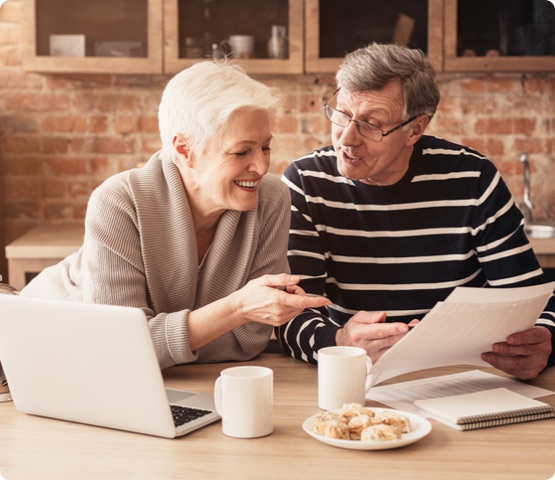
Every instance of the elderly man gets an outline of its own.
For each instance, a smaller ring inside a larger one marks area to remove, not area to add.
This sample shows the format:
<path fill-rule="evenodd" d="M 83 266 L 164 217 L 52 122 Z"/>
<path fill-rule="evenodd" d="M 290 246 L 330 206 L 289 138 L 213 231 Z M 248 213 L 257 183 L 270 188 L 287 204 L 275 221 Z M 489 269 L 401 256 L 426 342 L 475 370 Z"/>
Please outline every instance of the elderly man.
<path fill-rule="evenodd" d="M 278 336 L 285 351 L 295 357 L 316 364 L 318 349 L 332 345 L 353 345 L 363 347 L 374 361 L 408 332 L 408 325 L 417 323 L 437 302 L 445 299 L 456 286 L 479 287 L 514 287 L 541 284 L 547 282 L 524 232 L 522 215 L 494 165 L 474 149 L 424 134 L 440 99 L 433 68 L 422 52 L 397 45 L 372 44 L 347 55 L 336 75 L 338 89 L 324 106 L 325 113 L 332 126 L 332 144 L 294 161 L 283 174 L 292 196 L 292 219 L 289 244 L 289 260 L 292 272 L 301 276 L 301 286 L 307 292 L 327 295 L 333 304 L 318 310 L 306 310 L 278 329 Z M 534 328 L 512 335 L 483 354 L 483 359 L 495 367 L 523 379 L 533 378 L 554 361 L 555 299 L 553 295 Z"/>

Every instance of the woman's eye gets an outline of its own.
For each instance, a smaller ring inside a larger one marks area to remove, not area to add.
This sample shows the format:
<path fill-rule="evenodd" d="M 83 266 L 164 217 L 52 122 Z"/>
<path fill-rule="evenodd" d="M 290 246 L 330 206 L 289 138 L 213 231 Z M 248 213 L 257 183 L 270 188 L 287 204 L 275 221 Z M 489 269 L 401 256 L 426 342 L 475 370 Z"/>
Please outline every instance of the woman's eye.
<path fill-rule="evenodd" d="M 245 151 L 234 152 L 233 155 L 240 157 L 246 156 L 249 152 L 249 150 L 243 150 Z"/>

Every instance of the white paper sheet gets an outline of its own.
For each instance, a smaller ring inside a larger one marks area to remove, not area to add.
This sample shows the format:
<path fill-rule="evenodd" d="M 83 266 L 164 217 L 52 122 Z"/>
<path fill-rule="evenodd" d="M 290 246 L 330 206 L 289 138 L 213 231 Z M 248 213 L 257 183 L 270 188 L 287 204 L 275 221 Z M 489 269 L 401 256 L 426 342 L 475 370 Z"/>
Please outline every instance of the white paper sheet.
<path fill-rule="evenodd" d="M 538 398 L 554 394 L 555 392 L 504 377 L 477 370 L 473 370 L 454 374 L 434 377 L 371 388 L 366 396 L 367 399 L 376 401 L 394 408 L 419 414 L 425 417 L 429 415 L 417 408 L 414 404 L 415 400 L 457 395 L 498 388 L 506 388 L 530 398 Z"/>
<path fill-rule="evenodd" d="M 538 319 L 555 287 L 555 282 L 548 284 L 529 287 L 500 289 L 496 288 L 474 288 L 462 287 L 456 288 L 446 300 L 437 304 L 422 320 L 419 324 L 400 341 L 388 350 L 372 367 L 367 384 L 372 386 L 390 378 L 414 371 L 442 366 L 465 364 L 483 366 L 488 364 L 481 360 L 481 353 L 491 351 L 492 344 L 505 341 L 510 334 L 531 328 Z"/>

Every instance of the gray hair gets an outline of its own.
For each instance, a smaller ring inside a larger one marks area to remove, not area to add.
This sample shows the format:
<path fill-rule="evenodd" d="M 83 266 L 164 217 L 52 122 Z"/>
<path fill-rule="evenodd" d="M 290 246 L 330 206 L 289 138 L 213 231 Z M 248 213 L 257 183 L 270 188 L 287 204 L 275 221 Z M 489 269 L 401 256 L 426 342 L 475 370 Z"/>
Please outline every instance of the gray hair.
<path fill-rule="evenodd" d="M 435 78 L 436 73 L 432 65 L 422 50 L 412 49 L 401 45 L 372 43 L 346 55 L 336 74 L 337 85 L 353 93 L 359 93 L 370 90 L 380 90 L 392 80 L 400 79 L 405 105 L 405 115 L 409 117 L 424 113 L 431 118 L 434 114 L 440 99 L 440 95 Z"/>
<path fill-rule="evenodd" d="M 251 78 L 240 67 L 231 65 L 225 61 L 207 61 L 198 63 L 176 74 L 168 83 L 163 92 L 158 114 L 159 127 L 162 144 L 161 158 L 173 159 L 175 155 L 172 142 L 175 135 L 182 134 L 193 147 L 202 148 L 221 128 L 235 111 L 241 109 L 264 110 L 270 112 L 278 105 L 280 98 L 277 91 Z"/>

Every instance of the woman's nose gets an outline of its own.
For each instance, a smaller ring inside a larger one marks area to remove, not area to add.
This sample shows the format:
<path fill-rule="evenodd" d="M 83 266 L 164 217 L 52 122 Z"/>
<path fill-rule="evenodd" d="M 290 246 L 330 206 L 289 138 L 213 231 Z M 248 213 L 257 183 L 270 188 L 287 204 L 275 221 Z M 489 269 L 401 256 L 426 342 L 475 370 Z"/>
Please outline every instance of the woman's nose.
<path fill-rule="evenodd" d="M 249 165 L 248 170 L 257 172 L 261 176 L 265 175 L 268 172 L 270 163 L 270 157 L 269 153 L 265 153 L 264 151 L 260 151 L 256 156 L 254 160 Z"/>

